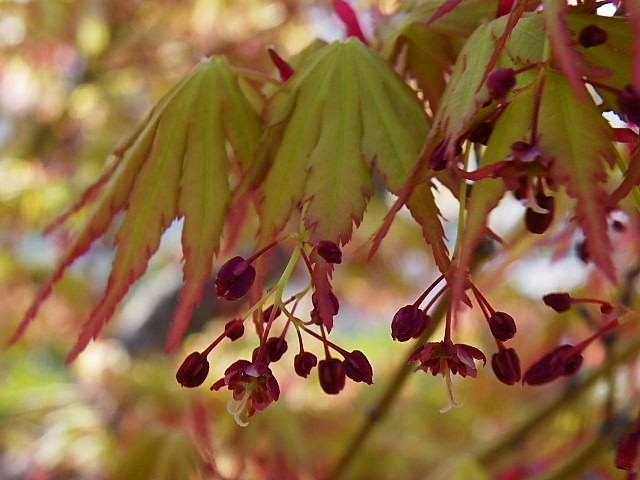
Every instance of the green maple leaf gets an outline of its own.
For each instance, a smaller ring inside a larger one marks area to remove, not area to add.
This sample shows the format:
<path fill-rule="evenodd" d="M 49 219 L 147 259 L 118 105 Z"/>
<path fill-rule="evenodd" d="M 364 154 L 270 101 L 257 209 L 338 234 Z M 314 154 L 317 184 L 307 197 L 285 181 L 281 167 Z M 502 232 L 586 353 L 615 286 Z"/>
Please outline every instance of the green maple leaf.
<path fill-rule="evenodd" d="M 353 225 L 360 222 L 373 187 L 372 178 L 374 168 L 384 176 L 391 191 L 398 191 L 406 180 L 417 158 L 428 129 L 427 118 L 416 96 L 380 56 L 355 39 L 328 45 L 311 55 L 290 80 L 270 100 L 266 113 L 270 128 L 264 143 L 272 146 L 273 160 L 261 190 L 261 242 L 267 242 L 283 229 L 294 207 L 304 202 L 308 203 L 304 218 L 313 238 L 347 242 L 351 236 Z"/>
<path fill-rule="evenodd" d="M 116 152 L 116 161 L 70 211 L 74 212 L 85 206 L 91 206 L 90 212 L 33 303 L 11 341 L 16 341 L 34 317 L 54 285 L 73 261 L 86 252 L 94 241 L 104 234 L 118 212 L 127 210 L 117 235 L 117 250 L 105 294 L 90 316 L 68 358 L 71 362 L 103 328 L 130 287 L 146 270 L 149 258 L 157 250 L 162 233 L 176 218 L 185 217 L 182 239 L 184 258 L 184 284 L 169 339 L 168 349 L 175 348 L 187 328 L 193 309 L 201 297 L 205 282 L 209 275 L 213 256 L 219 245 L 219 241 L 230 199 L 226 139 L 230 142 L 240 165 L 247 166 L 261 134 L 261 121 L 243 93 L 249 86 L 233 71 L 225 60 L 214 58 L 203 62 L 165 96 L 152 111 L 143 124 Z"/>
<path fill-rule="evenodd" d="M 551 170 L 554 180 L 559 184 L 566 185 L 567 193 L 576 200 L 576 217 L 585 234 L 592 259 L 611 279 L 615 279 L 615 271 L 611 258 L 611 247 L 607 232 L 606 194 L 602 185 L 607 180 L 606 163 L 613 167 L 617 154 L 612 142 L 614 133 L 595 104 L 590 100 L 581 101 L 574 94 L 572 86 L 567 79 L 550 71 L 546 76 L 540 106 L 538 127 L 539 137 L 539 144 L 544 153 L 555 158 Z"/>

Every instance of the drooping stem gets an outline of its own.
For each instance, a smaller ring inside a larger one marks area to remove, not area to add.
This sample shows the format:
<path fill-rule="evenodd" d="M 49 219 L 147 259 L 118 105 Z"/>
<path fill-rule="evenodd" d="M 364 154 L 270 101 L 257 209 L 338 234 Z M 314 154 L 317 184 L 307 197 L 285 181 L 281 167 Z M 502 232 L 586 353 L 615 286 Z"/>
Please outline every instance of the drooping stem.
<path fill-rule="evenodd" d="M 582 379 L 578 379 L 571 389 L 567 389 L 560 395 L 528 416 L 522 423 L 495 441 L 490 443 L 477 452 L 476 457 L 480 463 L 488 467 L 501 458 L 512 448 L 516 448 L 531 432 L 540 427 L 553 418 L 554 414 L 558 413 L 566 406 L 574 402 L 600 379 L 609 374 L 614 368 L 630 359 L 640 351 L 640 335 L 619 350 L 612 351 L 609 359 Z"/>
<path fill-rule="evenodd" d="M 331 471 L 327 476 L 325 480 L 337 480 L 342 478 L 363 447 L 370 434 L 383 417 L 387 414 L 401 390 L 413 368 L 408 360 L 418 346 L 426 342 L 431 336 L 442 320 L 448 305 L 448 297 L 445 297 L 436 307 L 433 316 L 433 321 L 423 333 L 413 344 L 399 364 L 377 403 L 371 408 L 337 461 Z"/>

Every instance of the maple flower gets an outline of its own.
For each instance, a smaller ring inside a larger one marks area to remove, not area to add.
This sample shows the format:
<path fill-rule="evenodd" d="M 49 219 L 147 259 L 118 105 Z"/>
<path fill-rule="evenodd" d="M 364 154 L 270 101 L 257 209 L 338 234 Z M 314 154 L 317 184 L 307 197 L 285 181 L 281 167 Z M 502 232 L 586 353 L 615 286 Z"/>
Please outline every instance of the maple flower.
<path fill-rule="evenodd" d="M 493 354 L 491 362 L 492 369 L 497 378 L 503 383 L 511 386 L 521 380 L 521 370 L 519 357 L 513 348 L 505 348 L 501 346 L 498 352 Z"/>
<path fill-rule="evenodd" d="M 271 337 L 266 340 L 264 347 L 266 353 L 265 358 L 267 363 L 276 362 L 281 359 L 285 352 L 287 351 L 288 347 L 287 343 L 285 339 L 280 337 Z"/>
<path fill-rule="evenodd" d="M 569 344 L 565 344 L 558 347 L 545 355 L 533 364 L 529 368 L 525 373 L 522 382 L 531 385 L 541 385 L 552 381 L 562 376 L 569 376 L 576 372 L 580 367 L 583 361 L 582 356 L 575 346 Z"/>
<path fill-rule="evenodd" d="M 312 352 L 303 351 L 294 356 L 294 369 L 296 374 L 304 378 L 308 376 L 311 371 L 313 367 L 317 365 L 317 358 Z"/>
<path fill-rule="evenodd" d="M 462 406 L 456 400 L 453 391 L 451 377 L 451 373 L 458 374 L 463 377 L 470 376 L 474 378 L 477 376 L 477 369 L 475 364 L 475 360 L 482 360 L 486 365 L 486 357 L 479 349 L 465 344 L 455 344 L 448 338 L 440 342 L 430 342 L 424 345 L 411 355 L 409 361 L 419 361 L 420 365 L 415 370 L 431 371 L 434 376 L 441 373 L 445 378 L 450 402 L 448 406 L 440 410 L 442 414 L 454 407 Z"/>
<path fill-rule="evenodd" d="M 588 48 L 600 45 L 607 41 L 608 35 L 606 31 L 600 27 L 596 25 L 589 25 L 581 30 L 579 37 L 579 42 L 583 47 Z"/>
<path fill-rule="evenodd" d="M 202 384 L 206 378 L 209 372 L 209 363 L 205 355 L 199 352 L 193 352 L 187 356 L 179 368 L 176 374 L 176 379 L 182 387 L 193 388 Z"/>
<path fill-rule="evenodd" d="M 550 226 L 553 220 L 555 204 L 554 197 L 545 195 L 544 193 L 538 193 L 535 197 L 535 203 L 537 207 L 528 206 L 525 213 L 525 224 L 529 232 L 536 234 L 543 234 Z"/>
<path fill-rule="evenodd" d="M 236 256 L 226 262 L 219 271 L 215 282 L 217 294 L 222 297 L 228 300 L 237 300 L 246 294 L 253 284 L 256 275 L 256 271 L 250 263 L 240 256 Z"/>
<path fill-rule="evenodd" d="M 325 393 L 330 394 L 337 394 L 345 387 L 346 374 L 344 365 L 342 361 L 336 358 L 329 358 L 320 361 L 318 365 L 318 372 L 320 384 Z"/>
<path fill-rule="evenodd" d="M 346 376 L 356 382 L 364 382 L 368 384 L 373 384 L 373 370 L 371 365 L 365 355 L 360 350 L 355 350 L 345 355 L 344 366 Z"/>
<path fill-rule="evenodd" d="M 516 325 L 512 316 L 504 312 L 496 311 L 488 319 L 490 329 L 494 338 L 500 341 L 506 341 L 514 337 L 516 330 Z"/>
<path fill-rule="evenodd" d="M 516 84 L 516 80 L 515 71 L 511 68 L 505 67 L 494 71 L 489 76 L 487 80 L 487 85 L 491 98 L 498 100 L 503 100 Z"/>
<path fill-rule="evenodd" d="M 392 335 L 392 339 L 403 342 L 419 337 L 425 329 L 430 318 L 417 305 L 411 304 L 399 309 L 394 316 L 391 326 Z"/>
<path fill-rule="evenodd" d="M 423 370 L 427 372 L 431 371 L 434 376 L 438 374 L 444 375 L 449 370 L 454 374 L 458 374 L 463 377 L 470 376 L 474 378 L 477 376 L 477 369 L 474 360 L 482 360 L 486 365 L 486 356 L 478 349 L 472 346 L 464 344 L 454 344 L 449 340 L 445 340 L 440 342 L 429 342 L 421 347 L 410 356 L 410 361 L 418 361 L 421 363 L 415 370 Z"/>
<path fill-rule="evenodd" d="M 568 293 L 564 292 L 558 292 L 554 293 L 551 293 L 543 296 L 543 301 L 546 305 L 550 307 L 559 313 L 567 311 L 571 308 L 571 297 Z"/>
<path fill-rule="evenodd" d="M 230 321 L 225 324 L 225 333 L 228 338 L 232 341 L 234 341 L 240 338 L 244 335 L 245 330 L 243 322 L 241 319 L 235 319 Z"/>
<path fill-rule="evenodd" d="M 233 398 L 235 402 L 230 402 L 227 407 L 240 427 L 248 425 L 246 419 L 265 409 L 273 402 L 278 400 L 280 392 L 278 382 L 265 362 L 252 362 L 245 360 L 238 360 L 228 367 L 225 372 L 224 377 L 214 383 L 209 389 L 218 391 L 225 386 L 233 392 Z"/>

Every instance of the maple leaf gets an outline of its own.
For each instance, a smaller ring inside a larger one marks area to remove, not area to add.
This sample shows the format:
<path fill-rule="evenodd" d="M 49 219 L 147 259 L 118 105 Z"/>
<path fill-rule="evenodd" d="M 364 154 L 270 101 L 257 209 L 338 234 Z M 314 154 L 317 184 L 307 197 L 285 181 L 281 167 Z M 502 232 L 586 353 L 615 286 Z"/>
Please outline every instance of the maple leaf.
<path fill-rule="evenodd" d="M 538 127 L 539 135 L 539 144 L 544 153 L 555 158 L 551 170 L 554 180 L 560 184 L 566 185 L 567 193 L 576 200 L 576 217 L 585 234 L 592 260 L 611 280 L 615 280 L 615 272 L 611 257 L 611 247 L 607 232 L 606 194 L 602 184 L 607 178 L 605 162 L 612 166 L 617 154 L 612 143 L 614 136 L 613 131 L 592 101 L 581 101 L 574 95 L 572 86 L 564 77 L 549 71 L 546 76 L 540 106 Z"/>
<path fill-rule="evenodd" d="M 247 165 L 260 137 L 261 121 L 244 94 L 251 87 L 236 74 L 224 59 L 213 58 L 202 62 L 161 100 L 142 125 L 117 153 L 117 160 L 70 212 L 92 205 L 91 211 L 30 308 L 10 342 L 17 340 L 37 313 L 53 286 L 73 261 L 86 252 L 94 241 L 104 234 L 118 212 L 127 209 L 116 237 L 117 250 L 104 296 L 87 321 L 66 361 L 71 362 L 101 330 L 111 317 L 132 283 L 145 272 L 149 258 L 157 250 L 162 233 L 176 218 L 185 217 L 182 239 L 184 258 L 184 284 L 170 334 L 168 349 L 175 348 L 188 326 L 194 307 L 200 299 L 220 237 L 230 198 L 225 134 L 233 148 L 239 164 Z"/>
<path fill-rule="evenodd" d="M 266 110 L 266 116 L 270 129 L 264 142 L 273 147 L 273 162 L 262 187 L 261 210 L 261 243 L 267 242 L 283 229 L 294 206 L 302 202 L 308 202 L 304 218 L 313 238 L 344 243 L 351 237 L 353 225 L 361 221 L 372 187 L 372 176 L 374 167 L 386 178 L 391 191 L 400 189 L 417 158 L 428 129 L 427 119 L 416 96 L 379 55 L 355 39 L 330 44 L 310 55 L 306 63 L 300 66 L 293 77 L 273 95 Z"/>
<path fill-rule="evenodd" d="M 451 149 L 473 117 L 484 103 L 490 98 L 486 88 L 481 88 L 487 66 L 492 57 L 495 47 L 495 38 L 491 24 L 486 24 L 479 27 L 467 41 L 456 62 L 453 74 L 441 101 L 441 107 L 435 119 L 429 138 L 430 144 L 434 146 L 438 138 L 446 138 L 454 140 L 450 143 Z M 504 23 L 502 18 L 499 22 Z"/>

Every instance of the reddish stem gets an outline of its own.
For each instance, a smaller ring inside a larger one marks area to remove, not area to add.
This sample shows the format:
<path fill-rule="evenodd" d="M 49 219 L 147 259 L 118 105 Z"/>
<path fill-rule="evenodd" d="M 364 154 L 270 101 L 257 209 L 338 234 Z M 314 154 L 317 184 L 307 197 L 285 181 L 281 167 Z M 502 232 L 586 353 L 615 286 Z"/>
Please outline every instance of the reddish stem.
<path fill-rule="evenodd" d="M 433 289 L 445 278 L 444 274 L 441 274 L 437 279 L 433 281 L 429 287 L 422 293 L 414 303 L 414 306 L 419 306 Z"/>
<path fill-rule="evenodd" d="M 250 264 L 258 258 L 269 250 L 274 247 L 282 241 L 280 240 L 276 240 L 264 247 L 255 253 L 246 260 L 246 262 Z"/>
<path fill-rule="evenodd" d="M 304 325 L 300 325 L 300 328 L 304 330 L 304 331 L 320 341 L 324 343 L 325 349 L 325 353 L 328 353 L 327 346 L 329 346 L 335 350 L 343 356 L 348 355 L 349 352 L 340 347 L 327 339 L 324 335 L 324 330 L 322 330 L 323 336 L 318 335 L 318 334 Z"/>
<path fill-rule="evenodd" d="M 233 328 L 234 328 L 237 320 L 236 320 L 219 335 L 206 349 L 201 352 L 202 355 L 206 357 L 223 339 L 227 337 L 228 332 Z M 244 323 L 244 320 L 239 320 L 243 323 Z"/>
<path fill-rule="evenodd" d="M 574 347 L 574 352 L 578 353 L 585 349 L 588 346 L 595 340 L 600 337 L 608 333 L 619 326 L 618 317 L 609 322 L 602 328 L 591 336 L 579 343 Z"/>
<path fill-rule="evenodd" d="M 425 306 L 424 312 L 428 312 L 429 310 L 448 288 L 448 285 L 444 287 L 437 293 L 434 296 L 429 302 L 426 307 Z"/>

